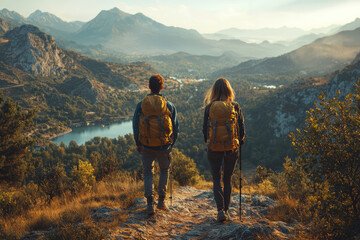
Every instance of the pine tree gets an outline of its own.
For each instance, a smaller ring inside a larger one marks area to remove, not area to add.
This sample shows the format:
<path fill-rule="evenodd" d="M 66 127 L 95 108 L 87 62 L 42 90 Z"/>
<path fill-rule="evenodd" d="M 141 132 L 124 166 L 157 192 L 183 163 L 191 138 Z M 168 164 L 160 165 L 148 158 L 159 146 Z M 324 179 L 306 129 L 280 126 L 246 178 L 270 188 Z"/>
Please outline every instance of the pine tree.
<path fill-rule="evenodd" d="M 35 110 L 27 111 L 23 111 L 21 107 L 14 103 L 11 98 L 5 100 L 3 94 L 0 92 L 0 181 L 12 183 L 21 183 L 25 178 L 30 157 L 30 152 L 28 149 L 33 143 L 33 139 L 29 136 L 33 123 L 33 118 L 35 114 Z"/>

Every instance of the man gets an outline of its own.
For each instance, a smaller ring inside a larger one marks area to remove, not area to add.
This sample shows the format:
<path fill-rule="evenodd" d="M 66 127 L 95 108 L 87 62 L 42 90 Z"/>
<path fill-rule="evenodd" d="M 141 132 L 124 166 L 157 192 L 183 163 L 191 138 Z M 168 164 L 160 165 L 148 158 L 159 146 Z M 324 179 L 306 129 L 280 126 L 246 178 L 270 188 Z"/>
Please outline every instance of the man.
<path fill-rule="evenodd" d="M 152 215 L 155 213 L 153 192 L 153 169 L 155 157 L 158 160 L 160 169 L 160 174 L 158 188 L 158 195 L 159 197 L 157 207 L 159 209 L 166 210 L 168 209 L 165 203 L 166 189 L 168 179 L 170 163 L 171 149 L 177 139 L 178 131 L 178 127 L 177 114 L 175 106 L 163 96 L 159 93 L 163 89 L 164 79 L 161 75 L 157 74 L 150 77 L 149 82 L 149 87 L 151 91 L 142 101 L 137 104 L 133 119 L 133 128 L 134 136 L 137 146 L 137 151 L 142 154 L 143 172 L 145 195 L 147 199 L 147 211 L 148 215 Z"/>

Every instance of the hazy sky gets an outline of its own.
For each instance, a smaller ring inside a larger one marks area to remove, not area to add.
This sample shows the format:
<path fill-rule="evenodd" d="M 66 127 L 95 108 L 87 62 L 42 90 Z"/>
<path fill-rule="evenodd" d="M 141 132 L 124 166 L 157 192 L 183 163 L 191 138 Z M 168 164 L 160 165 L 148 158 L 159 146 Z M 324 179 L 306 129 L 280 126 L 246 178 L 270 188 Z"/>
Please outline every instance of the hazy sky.
<path fill-rule="evenodd" d="M 211 33 L 220 30 L 232 27 L 240 28 L 244 29 L 270 27 L 280 27 L 284 26 L 293 27 L 299 27 L 307 30 L 312 28 L 325 27 L 334 24 L 344 24 L 353 21 L 356 17 L 360 17 L 360 0 L 0 0 L 0 9 L 6 8 L 16 11 L 26 17 L 31 13 L 37 9 L 54 14 L 66 21 L 71 21 L 75 20 L 88 21 L 95 17 L 102 10 L 108 10 L 116 6 L 121 10 L 133 14 L 141 12 L 152 19 L 169 26 L 175 26 L 190 29 L 195 29 L 202 33 Z"/>

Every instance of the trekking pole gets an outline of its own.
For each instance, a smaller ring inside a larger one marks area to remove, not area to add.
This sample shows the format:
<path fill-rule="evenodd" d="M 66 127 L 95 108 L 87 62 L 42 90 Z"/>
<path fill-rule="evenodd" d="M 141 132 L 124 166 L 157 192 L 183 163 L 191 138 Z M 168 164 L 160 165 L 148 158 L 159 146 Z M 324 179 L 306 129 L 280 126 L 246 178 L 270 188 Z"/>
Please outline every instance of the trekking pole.
<path fill-rule="evenodd" d="M 242 184 L 242 145 L 240 145 L 239 150 L 239 175 L 240 173 L 239 178 L 240 186 L 239 203 L 239 212 L 240 222 L 241 220 L 241 212 L 242 214 L 241 200 Z"/>
<path fill-rule="evenodd" d="M 172 163 L 171 159 L 172 161 L 171 154 L 172 146 L 171 146 L 169 155 L 168 157 L 170 165 L 170 198 L 169 196 L 170 200 L 170 205 L 172 206 L 173 190 L 173 172 Z"/>
<path fill-rule="evenodd" d="M 172 174 L 173 176 L 172 171 L 172 165 L 170 162 L 170 205 L 172 206 L 173 191 L 173 181 Z"/>

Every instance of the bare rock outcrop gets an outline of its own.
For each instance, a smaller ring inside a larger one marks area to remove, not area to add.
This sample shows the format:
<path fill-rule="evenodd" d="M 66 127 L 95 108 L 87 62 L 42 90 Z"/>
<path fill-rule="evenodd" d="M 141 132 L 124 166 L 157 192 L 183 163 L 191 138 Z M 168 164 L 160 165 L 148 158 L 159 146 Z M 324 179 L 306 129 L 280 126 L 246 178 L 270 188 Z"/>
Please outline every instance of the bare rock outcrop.
<path fill-rule="evenodd" d="M 6 41 L 6 44 L 2 44 L 0 51 L 3 53 L 0 59 L 8 64 L 34 75 L 49 76 L 55 75 L 56 76 L 62 76 L 66 70 L 72 66 L 73 60 L 66 55 L 61 49 L 59 49 L 53 37 L 41 32 L 37 27 L 30 25 L 23 25 L 12 30 L 6 32 L 3 37 Z"/>
<path fill-rule="evenodd" d="M 11 29 L 11 25 L 10 27 L 9 25 L 5 20 L 0 17 L 0 36 L 1 36 L 9 30 Z"/>

